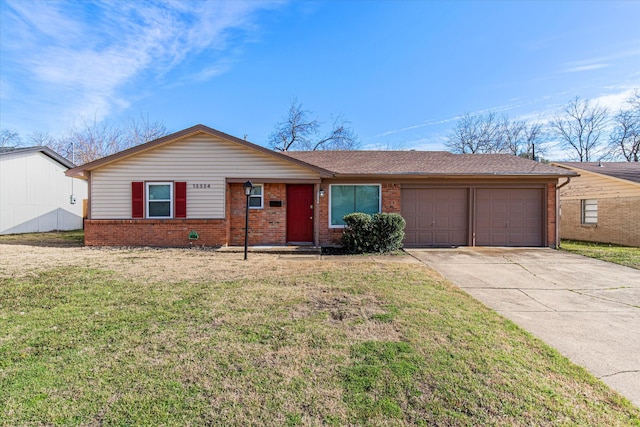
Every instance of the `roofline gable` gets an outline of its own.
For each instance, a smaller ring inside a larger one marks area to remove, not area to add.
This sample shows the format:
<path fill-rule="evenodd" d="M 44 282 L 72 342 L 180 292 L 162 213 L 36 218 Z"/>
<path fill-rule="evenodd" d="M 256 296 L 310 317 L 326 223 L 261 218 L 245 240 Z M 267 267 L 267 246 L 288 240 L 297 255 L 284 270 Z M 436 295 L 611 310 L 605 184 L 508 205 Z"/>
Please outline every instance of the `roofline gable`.
<path fill-rule="evenodd" d="M 72 162 L 60 155 L 47 146 L 34 146 L 32 147 L 16 147 L 15 149 L 3 150 L 0 151 L 0 156 L 5 155 L 17 154 L 22 153 L 33 153 L 40 152 L 55 161 L 59 163 L 65 167 L 70 170 L 76 167 Z"/>
<path fill-rule="evenodd" d="M 321 177 L 329 177 L 334 176 L 332 172 L 300 160 L 292 158 L 273 150 L 249 142 L 201 124 L 198 124 L 191 127 L 159 138 L 121 151 L 111 155 L 92 161 L 69 170 L 65 173 L 69 176 L 84 178 L 88 176 L 88 172 L 105 166 L 110 164 L 154 149 L 158 147 L 170 144 L 198 134 L 206 134 L 218 137 L 224 140 L 261 153 L 296 165 L 319 173 Z"/>
<path fill-rule="evenodd" d="M 626 184 L 630 184 L 640 186 L 640 183 L 630 180 L 596 172 L 590 170 L 584 169 L 571 165 L 564 164 L 561 162 L 551 162 L 552 165 L 579 172 L 581 174 L 585 173 L 612 180 L 621 182 Z"/>

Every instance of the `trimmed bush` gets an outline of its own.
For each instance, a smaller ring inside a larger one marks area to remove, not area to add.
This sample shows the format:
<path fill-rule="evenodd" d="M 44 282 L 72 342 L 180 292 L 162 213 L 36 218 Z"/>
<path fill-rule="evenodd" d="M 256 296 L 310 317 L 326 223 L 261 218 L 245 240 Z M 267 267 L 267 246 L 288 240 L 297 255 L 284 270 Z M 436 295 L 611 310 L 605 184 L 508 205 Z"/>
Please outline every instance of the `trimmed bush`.
<path fill-rule="evenodd" d="M 404 230 L 407 223 L 402 216 L 396 213 L 377 213 L 372 216 L 372 239 L 374 243 L 373 251 L 386 253 L 398 250 L 402 248 L 402 242 L 405 236 Z"/>
<path fill-rule="evenodd" d="M 342 244 L 348 252 L 357 253 L 364 253 L 371 252 L 386 253 L 396 251 L 402 247 L 402 241 L 405 235 L 404 230 L 406 223 L 400 214 L 392 213 L 377 213 L 372 216 L 364 213 L 357 212 L 343 216 L 346 225 L 342 240 Z"/>
<path fill-rule="evenodd" d="M 371 216 L 364 213 L 356 212 L 344 216 L 345 228 L 342 238 L 342 243 L 344 247 L 348 252 L 357 253 L 364 253 L 370 251 L 370 245 L 369 238 L 371 234 Z"/>

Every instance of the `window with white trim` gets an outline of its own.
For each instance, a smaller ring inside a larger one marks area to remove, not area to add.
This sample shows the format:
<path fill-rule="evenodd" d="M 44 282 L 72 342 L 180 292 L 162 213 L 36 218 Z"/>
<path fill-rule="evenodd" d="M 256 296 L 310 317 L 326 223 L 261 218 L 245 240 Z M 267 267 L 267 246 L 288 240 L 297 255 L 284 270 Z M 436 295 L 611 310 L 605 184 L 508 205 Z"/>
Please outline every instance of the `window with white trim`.
<path fill-rule="evenodd" d="M 147 218 L 172 218 L 173 208 L 173 182 L 147 182 L 146 184 Z"/>
<path fill-rule="evenodd" d="M 595 199 L 585 199 L 581 201 L 581 220 L 582 224 L 597 224 L 598 216 L 598 201 Z"/>
<path fill-rule="evenodd" d="M 249 197 L 249 209 L 263 209 L 263 184 L 254 184 Z"/>
<path fill-rule="evenodd" d="M 330 207 L 329 224 L 331 228 L 344 227 L 345 224 L 343 218 L 345 215 L 356 212 L 361 212 L 369 214 L 379 213 L 381 210 L 381 186 L 377 184 L 372 185 L 366 184 L 344 185 L 335 184 L 330 186 Z"/>

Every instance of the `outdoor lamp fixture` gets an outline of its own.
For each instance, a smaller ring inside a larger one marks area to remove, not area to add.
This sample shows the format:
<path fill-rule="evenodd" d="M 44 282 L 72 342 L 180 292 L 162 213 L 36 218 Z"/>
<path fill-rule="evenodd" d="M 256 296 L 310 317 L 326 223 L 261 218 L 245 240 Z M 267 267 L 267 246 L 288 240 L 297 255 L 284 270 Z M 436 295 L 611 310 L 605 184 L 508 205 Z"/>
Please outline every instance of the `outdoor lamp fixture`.
<path fill-rule="evenodd" d="M 324 197 L 325 195 L 325 190 L 322 188 L 320 188 L 319 191 L 319 195 L 320 197 Z"/>
<path fill-rule="evenodd" d="M 247 260 L 248 238 L 249 211 L 249 200 L 253 187 L 253 183 L 249 180 L 243 184 L 244 191 L 246 196 L 246 204 L 245 227 L 245 231 L 244 252 L 244 260 Z"/>

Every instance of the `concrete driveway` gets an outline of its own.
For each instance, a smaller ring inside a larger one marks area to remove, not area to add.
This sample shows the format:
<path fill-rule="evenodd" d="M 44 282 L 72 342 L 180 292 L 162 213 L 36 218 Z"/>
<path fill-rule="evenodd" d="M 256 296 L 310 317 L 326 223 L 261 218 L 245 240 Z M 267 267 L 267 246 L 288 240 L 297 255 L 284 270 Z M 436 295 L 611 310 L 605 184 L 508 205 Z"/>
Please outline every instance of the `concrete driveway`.
<path fill-rule="evenodd" d="M 519 248 L 458 248 L 454 249 L 405 249 L 408 253 L 438 272 L 477 299 L 538 337 L 561 352 L 575 363 L 584 367 L 611 387 L 625 396 L 636 405 L 640 407 L 640 271 L 630 268 L 546 248 L 523 249 Z"/>

